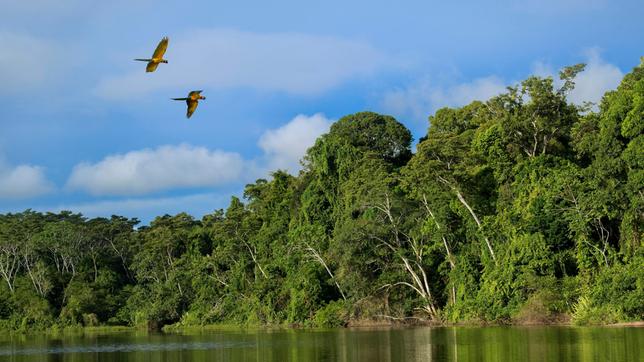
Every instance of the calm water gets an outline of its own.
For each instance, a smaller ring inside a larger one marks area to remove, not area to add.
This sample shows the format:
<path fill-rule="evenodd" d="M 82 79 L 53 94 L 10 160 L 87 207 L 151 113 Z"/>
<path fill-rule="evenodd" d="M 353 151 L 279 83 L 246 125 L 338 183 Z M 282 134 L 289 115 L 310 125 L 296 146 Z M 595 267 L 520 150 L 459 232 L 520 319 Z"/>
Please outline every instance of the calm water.
<path fill-rule="evenodd" d="M 166 334 L 124 333 L 55 337 L 41 335 L 25 336 L 0 336 L 0 361 L 373 361 L 622 361 L 644 361 L 644 328 L 515 327 L 466 328 L 370 329 L 240 331 L 208 332 L 189 334 Z"/>

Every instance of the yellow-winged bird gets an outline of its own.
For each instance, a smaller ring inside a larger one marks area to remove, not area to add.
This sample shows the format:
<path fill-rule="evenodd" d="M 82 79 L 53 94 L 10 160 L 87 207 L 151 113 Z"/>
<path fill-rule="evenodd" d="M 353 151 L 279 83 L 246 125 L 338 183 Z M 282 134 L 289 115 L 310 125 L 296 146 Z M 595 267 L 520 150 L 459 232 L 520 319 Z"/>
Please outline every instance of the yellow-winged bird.
<path fill-rule="evenodd" d="M 188 96 L 189 97 L 183 98 L 172 98 L 173 100 L 182 101 L 186 101 L 187 105 L 187 113 L 186 115 L 189 119 L 196 109 L 198 105 L 198 101 L 200 100 L 204 100 L 207 98 L 201 95 L 202 90 L 197 90 L 195 91 L 191 91 Z"/>
<path fill-rule="evenodd" d="M 168 63 L 168 60 L 163 59 L 163 55 L 164 55 L 167 49 L 169 40 L 168 37 L 164 37 L 159 43 L 156 48 L 153 54 L 151 59 L 134 59 L 137 61 L 144 61 L 148 62 L 146 69 L 146 72 L 154 72 L 160 63 Z"/>

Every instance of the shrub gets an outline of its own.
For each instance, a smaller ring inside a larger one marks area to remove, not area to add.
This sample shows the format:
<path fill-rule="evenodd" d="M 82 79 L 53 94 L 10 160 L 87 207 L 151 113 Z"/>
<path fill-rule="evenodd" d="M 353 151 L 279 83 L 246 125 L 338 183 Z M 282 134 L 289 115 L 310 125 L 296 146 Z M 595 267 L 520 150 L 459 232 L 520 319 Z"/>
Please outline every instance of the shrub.
<path fill-rule="evenodd" d="M 318 310 L 315 315 L 314 320 L 315 325 L 319 327 L 330 328 L 337 327 L 341 327 L 346 325 L 348 321 L 348 315 L 346 302 L 339 300 L 337 301 L 332 301 L 327 304 Z"/>

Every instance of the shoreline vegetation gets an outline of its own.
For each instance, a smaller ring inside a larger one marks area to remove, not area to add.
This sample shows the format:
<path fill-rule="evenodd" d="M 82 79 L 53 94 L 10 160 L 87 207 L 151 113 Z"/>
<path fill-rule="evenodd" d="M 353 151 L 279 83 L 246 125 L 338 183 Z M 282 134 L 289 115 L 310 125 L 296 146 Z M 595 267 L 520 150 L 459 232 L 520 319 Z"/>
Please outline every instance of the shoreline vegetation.
<path fill-rule="evenodd" d="M 225 323 L 221 324 L 195 325 L 180 326 L 176 325 L 166 325 L 160 329 L 153 330 L 135 326 L 112 326 L 108 325 L 88 326 L 77 325 L 73 326 L 51 326 L 44 330 L 32 329 L 26 331 L 12 330 L 0 330 L 11 335 L 39 335 L 43 334 L 50 335 L 94 335 L 120 333 L 180 333 L 221 332 L 231 332 L 265 330 L 319 330 L 328 329 L 329 327 L 306 326 L 289 324 L 273 325 L 258 324 L 254 325 L 230 324 Z M 600 328 L 644 328 L 644 321 L 637 321 L 606 324 L 575 325 L 568 318 L 556 321 L 544 322 L 529 322 L 503 323 L 478 321 L 474 322 L 440 323 L 425 321 L 417 321 L 409 323 L 385 320 L 373 320 L 351 321 L 345 326 L 336 326 L 332 328 L 367 329 L 412 328 L 420 328 L 427 327 L 431 328 L 462 327 L 468 328 L 487 327 L 569 327 L 583 328 L 587 327 Z"/>
<path fill-rule="evenodd" d="M 19 333 L 37 331 L 172 331 L 260 326 L 295 328 L 320 328 L 389 325 L 580 325 L 643 326 L 644 316 L 644 60 L 625 76 L 617 90 L 606 93 L 599 105 L 574 105 L 566 97 L 584 64 L 563 68 L 559 79 L 531 77 L 498 96 L 457 108 L 442 108 L 429 117 L 428 131 L 412 153 L 412 134 L 395 118 L 366 111 L 342 117 L 306 153 L 298 176 L 278 171 L 245 187 L 243 200 L 233 196 L 227 210 L 216 210 L 198 220 L 185 213 L 159 216 L 148 226 L 138 226 L 138 220 L 117 216 L 89 219 L 65 210 L 58 213 L 25 212 L 0 214 L 0 330 Z"/>

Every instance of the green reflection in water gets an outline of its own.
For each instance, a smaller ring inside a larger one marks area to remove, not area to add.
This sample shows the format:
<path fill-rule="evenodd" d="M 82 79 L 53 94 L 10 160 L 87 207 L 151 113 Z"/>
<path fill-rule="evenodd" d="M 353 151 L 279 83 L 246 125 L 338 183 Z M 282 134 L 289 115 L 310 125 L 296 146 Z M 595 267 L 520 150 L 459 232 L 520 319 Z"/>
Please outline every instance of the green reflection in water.
<path fill-rule="evenodd" d="M 274 330 L 230 331 L 176 334 L 119 333 L 111 334 L 77 335 L 54 337 L 45 335 L 13 336 L 0 337 L 0 361 L 264 361 L 268 362 L 297 361 L 502 361 L 644 361 L 644 328 L 516 327 L 448 327 L 444 328 L 299 330 Z"/>

